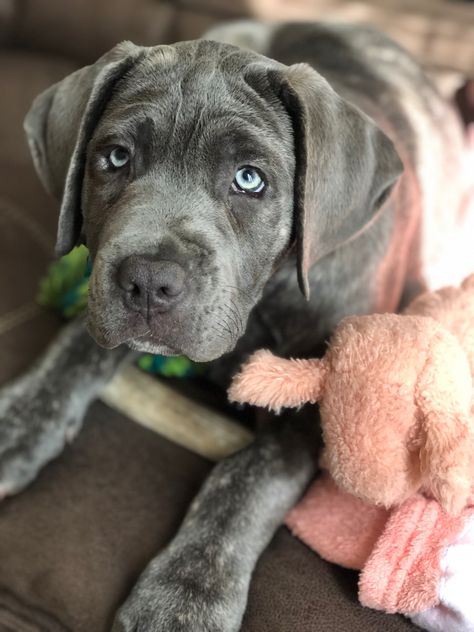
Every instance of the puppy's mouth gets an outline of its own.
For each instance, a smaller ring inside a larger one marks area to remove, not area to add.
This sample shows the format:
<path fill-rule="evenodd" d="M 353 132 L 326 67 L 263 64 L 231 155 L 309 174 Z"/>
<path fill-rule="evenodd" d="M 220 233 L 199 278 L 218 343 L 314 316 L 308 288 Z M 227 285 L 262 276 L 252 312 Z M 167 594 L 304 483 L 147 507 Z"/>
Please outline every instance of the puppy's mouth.
<path fill-rule="evenodd" d="M 176 346 L 173 347 L 163 344 L 155 339 L 152 335 L 145 335 L 147 336 L 142 336 L 125 341 L 125 344 L 132 350 L 143 353 L 150 353 L 154 355 L 171 356 L 177 356 L 186 355 Z"/>
<path fill-rule="evenodd" d="M 206 342 L 200 339 L 198 332 L 192 333 L 189 326 L 184 328 L 180 327 L 173 328 L 173 331 L 162 331 L 160 335 L 153 331 L 143 321 L 134 323 L 132 327 L 130 322 L 120 324 L 116 321 L 113 327 L 106 326 L 96 323 L 89 317 L 87 324 L 89 332 L 99 346 L 108 349 L 113 349 L 124 344 L 135 352 L 167 356 L 185 356 L 195 362 L 209 362 L 220 357 L 234 348 L 236 341 L 233 336 L 225 339 L 220 336 L 206 336 Z"/>
<path fill-rule="evenodd" d="M 87 324 L 89 332 L 99 346 L 108 349 L 114 349 L 123 344 L 128 346 L 132 350 L 143 353 L 150 353 L 155 355 L 174 356 L 184 355 L 183 351 L 177 343 L 167 344 L 160 338 L 153 334 L 149 326 L 141 322 L 136 323 L 131 327 L 128 325 L 120 327 L 106 328 L 96 325 L 89 317 Z"/>
<path fill-rule="evenodd" d="M 97 299 L 93 291 L 90 296 L 87 324 L 90 335 L 94 338 L 98 345 L 108 349 L 113 349 L 124 344 L 135 352 L 167 356 L 185 356 L 196 362 L 210 362 L 233 350 L 244 329 L 245 319 L 240 315 L 231 314 L 214 301 L 213 306 L 199 302 L 182 304 L 169 311 L 144 314 L 128 309 L 113 293 L 107 302 L 103 296 Z"/>

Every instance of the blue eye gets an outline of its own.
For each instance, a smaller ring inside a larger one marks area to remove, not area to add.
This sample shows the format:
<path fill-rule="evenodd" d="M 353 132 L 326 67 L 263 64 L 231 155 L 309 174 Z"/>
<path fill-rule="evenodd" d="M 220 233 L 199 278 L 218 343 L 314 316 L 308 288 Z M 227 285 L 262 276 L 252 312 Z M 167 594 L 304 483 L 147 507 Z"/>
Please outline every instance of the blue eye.
<path fill-rule="evenodd" d="M 119 169 L 125 166 L 129 162 L 130 156 L 128 151 L 125 147 L 117 146 L 109 153 L 108 159 L 110 166 L 115 169 Z"/>
<path fill-rule="evenodd" d="M 232 187 L 236 192 L 256 194 L 263 192 L 266 184 L 260 171 L 254 167 L 250 166 L 243 166 L 236 171 L 232 185 Z"/>

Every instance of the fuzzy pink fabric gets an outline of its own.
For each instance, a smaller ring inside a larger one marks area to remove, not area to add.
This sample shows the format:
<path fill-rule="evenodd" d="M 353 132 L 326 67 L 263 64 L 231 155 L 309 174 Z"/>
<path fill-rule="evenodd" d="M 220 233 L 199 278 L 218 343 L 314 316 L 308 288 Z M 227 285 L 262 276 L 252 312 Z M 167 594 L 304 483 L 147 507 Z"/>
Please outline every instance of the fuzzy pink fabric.
<path fill-rule="evenodd" d="M 474 515 L 471 514 L 463 528 L 442 554 L 441 561 L 441 575 L 438 588 L 438 603 L 433 606 L 418 613 L 408 615 L 410 619 L 418 626 L 431 632 L 472 632 L 474 628 L 474 602 L 472 598 L 472 587 L 474 583 Z"/>
<path fill-rule="evenodd" d="M 361 571 L 359 585 L 359 597 L 362 605 L 392 613 L 414 614 L 438 605 L 442 554 L 464 527 L 468 519 L 474 515 L 474 508 L 466 508 L 459 516 L 449 516 L 436 501 L 417 495 L 392 511 L 368 505 L 350 495 L 340 491 L 328 475 L 324 474 L 309 490 L 303 500 L 288 514 L 286 522 L 292 533 L 330 562 Z"/>
<path fill-rule="evenodd" d="M 444 511 L 436 501 L 420 496 L 415 496 L 393 511 L 383 531 L 361 573 L 359 583 L 359 598 L 363 605 L 388 612 L 410 614 L 422 611 L 437 604 L 439 596 L 438 589 L 441 573 L 441 557 L 446 547 L 452 543 L 457 535 L 464 527 L 466 521 L 473 512 L 473 508 L 465 509 L 459 516 L 451 516 Z"/>
<path fill-rule="evenodd" d="M 390 514 L 388 510 L 369 505 L 352 495 L 340 490 L 328 474 L 324 473 L 319 479 L 314 482 L 301 502 L 287 515 L 286 524 L 295 535 L 327 561 L 352 569 L 360 570 L 372 552 L 377 541 L 381 535 Z"/>

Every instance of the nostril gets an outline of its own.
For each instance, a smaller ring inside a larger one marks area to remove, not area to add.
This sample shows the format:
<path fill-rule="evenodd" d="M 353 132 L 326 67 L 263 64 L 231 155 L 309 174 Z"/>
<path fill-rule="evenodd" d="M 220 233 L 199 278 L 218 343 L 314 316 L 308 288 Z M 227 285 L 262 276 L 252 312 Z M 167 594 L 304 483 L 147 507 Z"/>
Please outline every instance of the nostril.
<path fill-rule="evenodd" d="M 127 293 L 134 295 L 138 295 L 140 292 L 139 286 L 135 283 L 133 281 L 127 280 L 123 280 L 123 279 L 119 277 L 119 284 L 121 289 Z"/>
<path fill-rule="evenodd" d="M 183 285 L 181 284 L 173 284 L 175 285 L 168 284 L 170 285 L 163 286 L 159 288 L 158 293 L 159 294 L 163 295 L 164 297 L 173 298 L 177 296 L 181 293 L 183 289 Z"/>
<path fill-rule="evenodd" d="M 127 293 L 131 293 L 135 292 L 138 287 L 133 278 L 132 272 L 129 268 L 128 259 L 118 268 L 117 275 L 117 282 L 119 286 L 123 291 Z"/>
<path fill-rule="evenodd" d="M 134 297 L 139 297 L 141 293 L 140 286 L 134 283 L 130 283 L 130 285 L 128 289 L 126 290 Z"/>
<path fill-rule="evenodd" d="M 119 285 L 122 290 L 125 294 L 129 296 L 133 299 L 138 299 L 142 293 L 142 291 L 137 283 L 129 280 L 124 280 L 119 277 Z"/>

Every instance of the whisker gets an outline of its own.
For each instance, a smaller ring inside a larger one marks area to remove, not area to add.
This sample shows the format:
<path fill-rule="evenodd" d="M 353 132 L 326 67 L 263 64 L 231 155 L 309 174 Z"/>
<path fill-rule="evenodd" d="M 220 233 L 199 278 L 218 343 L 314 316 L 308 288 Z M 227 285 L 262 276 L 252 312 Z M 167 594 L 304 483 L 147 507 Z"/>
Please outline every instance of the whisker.
<path fill-rule="evenodd" d="M 232 296 L 229 299 L 231 306 L 225 306 L 228 308 L 234 322 L 235 327 L 237 331 L 244 332 L 244 325 L 242 316 L 237 304 L 236 304 Z M 223 288 L 224 292 L 233 294 L 230 289 L 233 286 L 227 286 Z"/>
<path fill-rule="evenodd" d="M 229 334 L 236 338 L 239 329 L 239 324 L 237 320 L 236 316 L 231 309 L 229 305 L 225 304 L 217 306 L 217 307 L 221 312 L 226 323 L 229 328 Z"/>
<path fill-rule="evenodd" d="M 227 309 L 228 319 L 231 320 L 232 324 L 234 328 L 238 329 L 238 322 L 236 318 L 236 316 L 231 306 L 226 304 L 225 307 Z"/>
<path fill-rule="evenodd" d="M 224 321 L 218 321 L 218 323 L 217 323 L 223 330 L 227 331 L 228 334 L 232 336 L 233 335 L 230 326 L 230 324 L 224 318 Z M 225 312 L 224 315 L 225 317 Z"/>
<path fill-rule="evenodd" d="M 234 300 L 230 297 L 230 301 L 234 309 L 238 323 L 238 328 L 242 333 L 244 329 L 244 327 L 243 318 L 239 309 L 237 305 Z"/>

